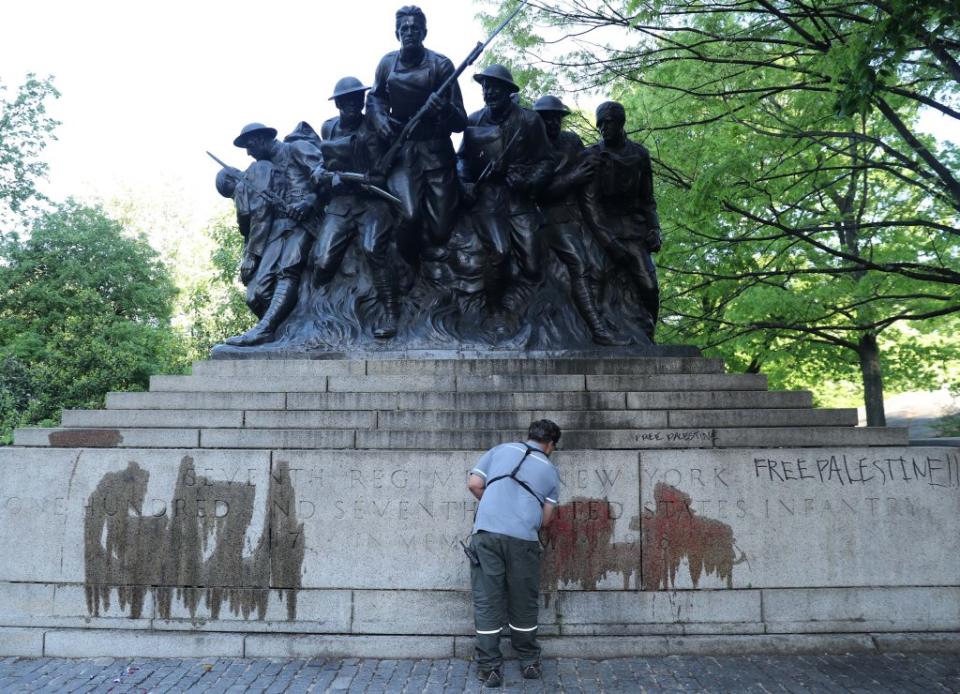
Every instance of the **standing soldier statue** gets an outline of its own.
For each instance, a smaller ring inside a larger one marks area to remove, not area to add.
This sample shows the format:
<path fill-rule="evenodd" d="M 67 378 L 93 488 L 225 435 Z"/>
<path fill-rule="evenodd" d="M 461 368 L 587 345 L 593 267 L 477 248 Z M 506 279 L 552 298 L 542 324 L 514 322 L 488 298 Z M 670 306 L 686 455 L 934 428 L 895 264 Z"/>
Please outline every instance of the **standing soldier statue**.
<path fill-rule="evenodd" d="M 399 314 L 397 279 L 395 265 L 388 256 L 393 229 L 393 217 L 383 189 L 374 184 L 383 184 L 376 175 L 371 176 L 370 171 L 385 149 L 363 112 L 365 93 L 368 89 L 356 77 L 344 77 L 336 83 L 332 98 L 339 111 L 339 116 L 327 120 L 321 127 L 323 163 L 314 170 L 311 178 L 318 187 L 329 190 L 330 198 L 311 258 L 314 283 L 323 285 L 333 279 L 350 244 L 358 233 L 362 233 L 362 244 L 378 299 L 383 307 L 383 320 L 373 331 L 376 338 L 390 338 L 396 334 Z M 348 173 L 365 175 L 368 183 L 342 179 Z"/>
<path fill-rule="evenodd" d="M 540 205 L 546 219 L 545 236 L 549 246 L 567 268 L 573 301 L 579 313 L 591 331 L 595 343 L 602 345 L 620 344 L 610 331 L 600 314 L 591 280 L 593 268 L 584 240 L 585 231 L 580 206 L 583 188 L 592 178 L 595 160 L 585 155 L 585 148 L 579 136 L 572 132 L 562 130 L 562 121 L 571 111 L 555 96 L 541 96 L 534 104 L 533 108 L 543 120 L 547 135 L 553 146 L 556 159 L 552 180 L 540 196 Z"/>
<path fill-rule="evenodd" d="M 256 325 L 241 335 L 229 338 L 224 343 L 234 346 L 251 346 L 272 341 L 276 330 L 296 305 L 300 278 L 307 252 L 315 234 L 317 197 L 310 182 L 310 173 L 320 162 L 320 152 L 312 140 L 316 137 L 312 130 L 299 128 L 283 142 L 276 140 L 277 130 L 258 123 L 251 123 L 243 128 L 233 145 L 245 149 L 256 161 L 241 178 L 235 169 L 226 168 L 218 174 L 218 190 L 229 197 L 231 192 L 237 204 L 240 232 L 247 230 L 245 252 L 240 276 L 248 285 L 247 304 L 260 320 Z M 234 178 L 233 184 L 226 183 L 228 178 Z"/>
<path fill-rule="evenodd" d="M 486 107 L 470 115 L 459 154 L 462 185 L 467 204 L 474 202 L 473 219 L 486 255 L 484 281 L 487 307 L 497 332 L 506 332 L 506 309 L 504 299 L 510 284 L 510 256 L 513 252 L 522 275 L 532 281 L 540 280 L 543 245 L 538 234 L 544 221 L 534 198 L 549 181 L 553 168 L 551 148 L 541 119 L 534 113 L 515 104 L 510 95 L 520 91 L 508 69 L 495 63 L 473 77 L 481 86 Z"/>
<path fill-rule="evenodd" d="M 596 111 L 597 126 L 603 141 L 588 148 L 587 153 L 597 157 L 597 169 L 592 181 L 585 189 L 583 209 L 587 224 L 611 260 L 624 271 L 639 297 L 641 314 L 639 318 L 645 332 L 652 343 L 659 310 L 659 289 L 656 271 L 651 255 L 661 248 L 661 230 L 654 197 L 651 161 L 647 148 L 628 139 L 625 130 L 625 110 L 620 103 L 609 101 L 601 104 Z"/>
<path fill-rule="evenodd" d="M 403 6 L 396 13 L 396 35 L 401 45 L 400 50 L 387 53 L 377 66 L 373 87 L 367 96 L 367 113 L 379 135 L 388 142 L 396 144 L 378 167 L 381 173 L 388 176 L 388 187 L 402 202 L 401 226 L 404 237 L 400 245 L 405 257 L 416 266 L 421 257 L 432 260 L 441 259 L 445 252 L 443 247 L 449 239 L 458 202 L 455 167 L 455 155 L 450 137 L 452 132 L 461 132 L 465 126 L 466 116 L 459 87 L 454 80 L 446 94 L 438 94 L 439 88 L 456 70 L 449 59 L 424 47 L 423 42 L 427 32 L 425 15 L 418 6 Z M 397 139 L 406 124 L 426 104 L 427 112 L 400 143 Z"/>

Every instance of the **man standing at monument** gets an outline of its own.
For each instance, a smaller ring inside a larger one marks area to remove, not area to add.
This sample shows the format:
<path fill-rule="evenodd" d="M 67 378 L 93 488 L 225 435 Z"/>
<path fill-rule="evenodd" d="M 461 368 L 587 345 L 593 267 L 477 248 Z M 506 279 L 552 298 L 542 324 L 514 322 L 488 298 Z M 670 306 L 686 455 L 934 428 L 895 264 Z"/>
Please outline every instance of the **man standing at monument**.
<path fill-rule="evenodd" d="M 437 94 L 438 89 L 456 70 L 449 58 L 423 47 L 423 41 L 427 33 L 426 18 L 419 6 L 403 6 L 396 13 L 395 34 L 401 45 L 400 50 L 387 53 L 377 66 L 373 86 L 367 96 L 367 114 L 379 135 L 392 144 L 405 124 L 427 103 L 429 109 L 397 151 L 394 161 L 386 162 L 390 170 L 377 172 L 387 176 L 388 187 L 402 202 L 401 223 L 404 237 L 400 244 L 405 257 L 416 266 L 421 256 L 431 261 L 442 258 L 451 233 L 458 201 L 454 149 L 450 138 L 451 133 L 464 131 L 466 114 L 458 84 L 454 81 L 447 94 Z"/>
<path fill-rule="evenodd" d="M 548 182 L 553 170 L 553 156 L 542 120 L 534 113 L 515 104 L 510 96 L 520 91 L 508 69 L 494 63 L 473 77 L 482 87 L 486 107 L 470 115 L 459 154 L 459 173 L 467 202 L 474 202 L 473 220 L 486 255 L 484 280 L 487 309 L 498 332 L 504 332 L 507 310 L 504 301 L 510 282 L 510 255 L 513 251 L 522 276 L 534 282 L 541 278 L 541 262 L 545 247 L 539 234 L 544 219 L 536 203 L 536 196 Z"/>
<path fill-rule="evenodd" d="M 587 153 L 597 158 L 597 169 L 592 182 L 585 188 L 583 210 L 588 226 L 613 262 L 624 271 L 639 297 L 641 314 L 638 318 L 652 343 L 659 310 L 659 290 L 656 269 L 651 255 L 661 248 L 661 231 L 654 194 L 650 155 L 646 148 L 628 138 L 625 131 L 625 109 L 620 103 L 609 101 L 599 105 L 596 111 L 597 126 L 603 141 L 588 148 Z"/>
<path fill-rule="evenodd" d="M 365 92 L 369 89 L 354 77 L 345 77 L 336 82 L 332 98 L 340 115 L 327 120 L 321 127 L 323 163 L 311 174 L 315 184 L 330 191 L 330 201 L 325 208 L 325 215 L 311 257 L 313 277 L 316 284 L 324 284 L 333 279 L 352 240 L 361 232 L 363 250 L 383 313 L 381 321 L 374 329 L 374 336 L 383 339 L 396 335 L 399 312 L 398 291 L 395 267 L 388 256 L 394 225 L 393 216 L 387 202 L 355 182 L 342 181 L 337 178 L 337 171 L 368 174 L 383 151 L 382 143 L 363 113 Z"/>
<path fill-rule="evenodd" d="M 475 620 L 478 675 L 487 687 L 499 687 L 503 680 L 502 659 L 499 643 L 502 627 L 510 630 L 511 643 L 519 658 L 524 679 L 538 679 L 541 675 L 540 647 L 537 641 L 541 545 L 538 539 L 538 530 L 548 525 L 558 501 L 559 475 L 549 458 L 561 436 L 560 428 L 553 421 L 542 419 L 530 424 L 526 443 L 504 443 L 486 452 L 471 471 L 468 480 L 468 489 L 479 501 L 469 548 Z"/>
<path fill-rule="evenodd" d="M 543 120 L 547 134 L 553 146 L 556 159 L 552 178 L 540 197 L 540 205 L 546 219 L 545 234 L 548 245 L 567 268 L 574 304 L 592 334 L 594 342 L 601 345 L 619 344 L 603 320 L 597 305 L 591 281 L 591 262 L 584 241 L 584 224 L 580 208 L 582 188 L 591 181 L 594 170 L 594 159 L 585 155 L 585 148 L 579 136 L 572 132 L 562 130 L 562 121 L 571 112 L 556 96 L 541 96 L 532 107 Z"/>
<path fill-rule="evenodd" d="M 270 162 L 271 167 L 258 168 L 255 163 L 251 168 L 260 174 L 245 177 L 248 199 L 258 198 L 257 206 L 269 205 L 269 232 L 264 231 L 255 248 L 248 242 L 241 274 L 249 277 L 247 303 L 260 319 L 256 325 L 241 335 L 228 338 L 224 343 L 234 346 L 253 346 L 273 340 L 275 331 L 296 305 L 300 278 L 309 248 L 314 239 L 317 220 L 317 197 L 310 182 L 311 171 L 320 164 L 321 154 L 314 141 L 315 133 L 296 130 L 283 142 L 276 140 L 277 130 L 259 123 L 251 123 L 243 128 L 233 145 L 243 148 L 258 162 Z"/>

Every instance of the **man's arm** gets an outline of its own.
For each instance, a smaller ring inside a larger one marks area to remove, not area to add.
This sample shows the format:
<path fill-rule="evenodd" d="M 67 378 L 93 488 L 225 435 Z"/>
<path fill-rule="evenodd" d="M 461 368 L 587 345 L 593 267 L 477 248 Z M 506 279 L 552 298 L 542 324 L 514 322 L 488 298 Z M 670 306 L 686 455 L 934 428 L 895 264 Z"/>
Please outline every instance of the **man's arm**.
<path fill-rule="evenodd" d="M 541 528 L 546 528 L 551 521 L 554 514 L 555 507 L 554 504 L 548 503 L 544 503 L 542 510 L 542 515 Z"/>
<path fill-rule="evenodd" d="M 390 122 L 390 105 L 387 90 L 387 82 L 393 61 L 393 53 L 389 53 L 381 59 L 376 69 L 373 85 L 366 97 L 366 114 L 371 120 L 378 135 L 386 141 L 391 142 L 395 134 Z"/>
<path fill-rule="evenodd" d="M 468 479 L 468 489 L 478 501 L 482 497 L 485 487 L 485 482 L 484 478 L 476 474 L 471 474 Z"/>
<path fill-rule="evenodd" d="M 655 252 L 659 251 L 662 243 L 660 223 L 658 215 L 656 202 L 654 197 L 652 168 L 651 159 L 648 152 L 644 151 L 644 155 L 641 161 L 640 170 L 640 182 L 639 191 L 640 205 L 646 217 L 648 237 L 647 244 L 649 252 Z"/>

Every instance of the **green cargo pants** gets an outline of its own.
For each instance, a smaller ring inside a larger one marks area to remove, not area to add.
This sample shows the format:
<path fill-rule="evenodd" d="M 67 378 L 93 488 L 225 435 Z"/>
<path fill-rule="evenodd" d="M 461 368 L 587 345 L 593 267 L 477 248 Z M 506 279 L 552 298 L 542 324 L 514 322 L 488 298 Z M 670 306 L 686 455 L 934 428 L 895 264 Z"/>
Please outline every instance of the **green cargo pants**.
<path fill-rule="evenodd" d="M 540 563 L 541 547 L 537 541 L 528 541 L 500 534 L 479 531 L 471 537 L 470 545 L 477 555 L 481 566 L 471 565 L 471 578 L 475 617 L 477 664 L 482 671 L 501 667 L 502 659 L 499 643 L 502 627 L 509 627 L 512 647 L 517 652 L 522 667 L 539 661 L 541 649 L 537 642 Z"/>

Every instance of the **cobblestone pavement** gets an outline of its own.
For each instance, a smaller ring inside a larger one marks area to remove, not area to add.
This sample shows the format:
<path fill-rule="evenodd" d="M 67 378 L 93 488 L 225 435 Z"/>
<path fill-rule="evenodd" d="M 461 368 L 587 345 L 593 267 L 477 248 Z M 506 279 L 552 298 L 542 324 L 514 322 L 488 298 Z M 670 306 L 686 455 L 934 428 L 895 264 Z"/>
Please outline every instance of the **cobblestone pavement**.
<path fill-rule="evenodd" d="M 0 692 L 97 692 L 153 694 L 164 692 L 290 692 L 481 692 L 472 663 L 462 660 L 293 659 L 100 659 L 0 658 Z M 523 681 L 516 662 L 507 662 L 503 691 L 512 692 L 764 692 L 884 692 L 905 693 L 960 692 L 960 658 L 955 654 L 871 654 L 859 655 L 801 656 L 648 657 L 604 660 L 552 659 L 544 661 L 544 676 L 542 681 Z"/>

